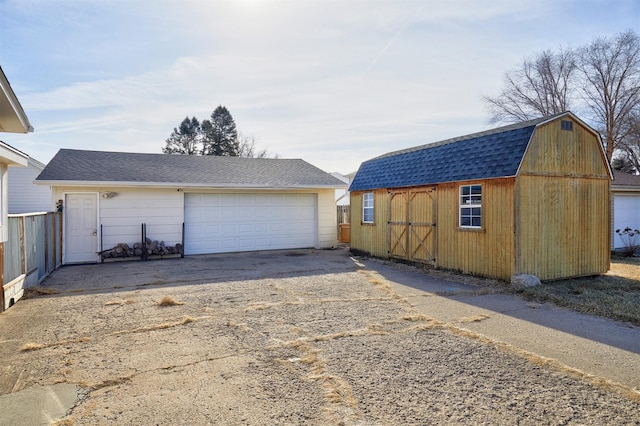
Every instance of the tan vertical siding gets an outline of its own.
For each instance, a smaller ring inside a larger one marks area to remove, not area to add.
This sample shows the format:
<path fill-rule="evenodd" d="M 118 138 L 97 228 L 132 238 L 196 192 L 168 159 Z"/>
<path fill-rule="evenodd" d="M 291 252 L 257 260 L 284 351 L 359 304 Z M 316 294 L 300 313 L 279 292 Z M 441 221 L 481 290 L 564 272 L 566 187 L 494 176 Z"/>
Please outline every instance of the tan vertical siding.
<path fill-rule="evenodd" d="M 599 274 L 608 271 L 610 258 L 609 241 L 609 181 L 605 179 L 585 178 L 564 178 L 540 176 L 524 176 L 519 179 L 518 187 L 519 195 L 518 208 L 520 212 L 518 226 L 518 273 L 533 274 L 544 280 Z"/>
<path fill-rule="evenodd" d="M 425 197 L 415 199 L 414 211 L 412 221 L 432 222 L 435 215 L 435 242 L 430 248 L 436 258 L 435 266 L 447 269 L 456 270 L 476 275 L 504 279 L 508 279 L 514 272 L 515 249 L 514 244 L 514 179 L 497 179 L 484 181 L 464 182 L 464 184 L 483 184 L 483 217 L 484 225 L 482 230 L 466 230 L 458 227 L 459 187 L 462 183 L 440 184 L 431 196 L 435 199 L 436 211 L 432 209 L 433 203 Z M 401 196 L 394 197 L 392 216 L 388 215 L 389 193 L 385 190 L 377 190 L 374 194 L 375 211 L 375 225 L 361 224 L 362 192 L 352 192 L 351 197 L 351 248 L 363 251 L 379 257 L 388 257 L 389 244 L 387 220 L 407 218 L 406 199 Z M 430 190 L 433 186 L 422 188 L 413 188 L 411 191 Z M 420 211 L 420 206 L 428 208 Z M 417 246 L 414 240 L 412 246 Z"/>
<path fill-rule="evenodd" d="M 350 248 L 366 252 L 374 256 L 381 257 L 388 257 L 387 236 L 388 204 L 387 190 L 375 190 L 374 192 L 374 211 L 374 224 L 362 224 L 362 196 L 363 192 L 352 192 L 350 196 L 351 213 L 350 238 Z"/>
<path fill-rule="evenodd" d="M 517 234 L 518 246 L 517 269 L 519 273 L 533 274 L 544 280 L 603 273 L 608 270 L 610 258 L 610 202 L 609 195 L 610 177 L 597 137 L 578 122 L 565 118 L 573 123 L 573 131 L 561 130 L 561 120 L 557 120 L 540 127 L 534 134 L 522 164 L 517 186 L 518 199 L 517 206 L 518 211 Z"/>
<path fill-rule="evenodd" d="M 514 272 L 515 264 L 514 225 L 514 178 L 480 181 L 442 184 L 438 186 L 437 195 L 438 199 L 437 250 L 437 266 L 447 269 L 458 270 L 465 273 L 508 280 Z M 483 225 L 482 229 L 466 229 L 458 227 L 459 213 L 459 186 L 470 184 L 482 184 L 482 205 Z"/>
<path fill-rule="evenodd" d="M 583 176 L 608 177 L 608 170 L 597 137 L 590 131 L 568 117 L 562 120 L 556 120 L 540 127 L 536 130 L 521 166 L 520 175 L 525 174 L 571 176 Z M 573 131 L 561 130 L 561 124 L 563 120 L 573 122 Z"/>

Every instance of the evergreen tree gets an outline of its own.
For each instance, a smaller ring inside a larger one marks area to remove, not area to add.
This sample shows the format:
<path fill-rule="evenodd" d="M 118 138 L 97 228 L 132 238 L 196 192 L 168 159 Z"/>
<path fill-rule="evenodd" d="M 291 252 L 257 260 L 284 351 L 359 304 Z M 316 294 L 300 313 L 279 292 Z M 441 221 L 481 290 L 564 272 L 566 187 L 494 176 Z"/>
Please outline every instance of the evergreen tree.
<path fill-rule="evenodd" d="M 226 107 L 220 105 L 215 109 L 211 115 L 211 120 L 204 120 L 201 125 L 204 136 L 202 155 L 231 156 L 239 156 L 239 147 L 238 136 L 235 121 Z"/>
<path fill-rule="evenodd" d="M 187 115 L 178 128 L 175 128 L 169 138 L 165 140 L 166 144 L 162 149 L 162 152 L 168 154 L 176 154 L 195 155 L 202 154 L 202 145 L 203 134 L 201 125 L 195 116 L 190 119 Z"/>
<path fill-rule="evenodd" d="M 611 164 L 612 168 L 615 170 L 627 173 L 632 173 L 632 174 L 636 172 L 635 168 L 632 162 L 627 158 L 620 156 L 614 158 Z"/>

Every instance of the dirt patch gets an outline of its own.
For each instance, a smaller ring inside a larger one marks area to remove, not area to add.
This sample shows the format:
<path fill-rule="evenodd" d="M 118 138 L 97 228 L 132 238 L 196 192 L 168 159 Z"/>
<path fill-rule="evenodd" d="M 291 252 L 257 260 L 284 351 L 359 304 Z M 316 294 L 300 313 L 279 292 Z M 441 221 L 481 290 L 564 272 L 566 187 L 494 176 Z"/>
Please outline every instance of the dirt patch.
<path fill-rule="evenodd" d="M 83 282 L 74 275 L 84 267 L 60 269 L 43 286 L 60 290 L 60 294 L 36 296 L 21 302 L 0 316 L 0 355 L 4 365 L 0 383 L 0 394 L 53 383 L 76 383 L 86 391 L 61 424 L 369 424 L 477 423 L 500 424 L 574 423 L 579 424 L 636 423 L 640 404 L 627 396 L 553 367 L 531 362 L 524 357 L 486 341 L 456 333 L 455 325 L 444 324 L 417 312 L 408 300 L 397 294 L 384 278 L 355 264 L 346 253 L 305 251 L 301 257 L 279 253 L 194 258 L 137 264 L 135 270 L 147 267 L 150 273 L 119 275 L 107 264 L 104 269 L 87 267 L 93 278 Z M 158 302 L 169 293 L 177 303 L 161 307 Z M 486 320 L 480 317 L 461 318 L 461 324 Z M 149 286 L 160 275 L 168 284 Z M 126 274 L 129 266 L 118 266 Z"/>

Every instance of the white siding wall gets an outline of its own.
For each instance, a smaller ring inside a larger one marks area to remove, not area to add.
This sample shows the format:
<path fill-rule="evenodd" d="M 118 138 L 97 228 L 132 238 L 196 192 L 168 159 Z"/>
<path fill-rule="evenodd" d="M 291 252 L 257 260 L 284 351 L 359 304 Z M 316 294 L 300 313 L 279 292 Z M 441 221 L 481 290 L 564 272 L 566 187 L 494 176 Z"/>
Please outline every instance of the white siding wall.
<path fill-rule="evenodd" d="M 8 239 L 8 226 L 7 222 L 8 220 L 7 216 L 8 208 L 8 164 L 0 162 L 0 243 L 6 242 Z M 2 282 L 0 276 L 0 285 Z M 1 257 L 0 261 L 2 261 Z"/>
<path fill-rule="evenodd" d="M 337 242 L 337 211 L 335 199 L 335 190 L 331 189 L 318 191 L 318 238 L 319 248 L 332 248 L 336 246 Z"/>
<path fill-rule="evenodd" d="M 182 241 L 182 225 L 184 218 L 184 194 L 174 189 L 165 189 L 105 188 L 63 188 L 55 187 L 53 200 L 64 199 L 64 192 L 99 191 L 100 195 L 98 200 L 99 220 L 98 226 L 102 225 L 102 249 L 106 250 L 120 243 L 132 244 L 141 241 L 141 228 L 142 222 L 146 224 L 147 237 L 153 240 L 164 241 L 166 245 L 174 245 Z M 102 196 L 108 192 L 113 192 L 118 195 L 108 199 Z"/>
<path fill-rule="evenodd" d="M 47 186 L 36 185 L 33 182 L 40 173 L 44 166 L 29 160 L 28 167 L 9 167 L 8 180 L 9 187 L 8 202 L 9 214 L 40 212 L 51 211 L 51 189 Z"/>

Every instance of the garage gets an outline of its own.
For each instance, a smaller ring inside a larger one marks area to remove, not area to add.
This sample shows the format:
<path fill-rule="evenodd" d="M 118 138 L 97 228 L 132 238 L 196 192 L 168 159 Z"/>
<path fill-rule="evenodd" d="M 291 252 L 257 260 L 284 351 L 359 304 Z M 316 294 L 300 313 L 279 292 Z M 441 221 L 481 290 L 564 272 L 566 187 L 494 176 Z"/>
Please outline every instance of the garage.
<path fill-rule="evenodd" d="M 185 254 L 200 254 L 314 247 L 317 239 L 316 198 L 315 194 L 267 193 L 262 194 L 250 193 L 186 193 L 185 198 Z"/>
<path fill-rule="evenodd" d="M 640 196 L 632 194 L 614 194 L 614 230 L 618 229 L 623 230 L 628 227 L 634 229 L 640 229 Z M 624 244 L 617 232 L 614 237 L 614 248 L 623 248 Z"/>
<path fill-rule="evenodd" d="M 337 243 L 336 189 L 346 189 L 345 183 L 301 159 L 259 158 L 110 152 L 61 149 L 35 180 L 38 184 L 51 186 L 54 209 L 61 208 L 66 226 L 76 221 L 86 223 L 79 235 L 64 240 L 63 263 L 100 262 L 105 251 L 125 244 L 130 248 L 147 238 L 158 243 L 162 247 L 182 247 L 182 255 L 302 248 L 334 248 Z M 66 202 L 75 198 L 84 197 L 94 208 L 84 209 L 72 218 Z M 132 249 L 129 257 L 138 257 Z M 80 244 L 88 238 L 89 244 Z"/>
<path fill-rule="evenodd" d="M 625 243 L 615 231 L 618 229 L 623 230 L 628 227 L 632 229 L 640 229 L 640 175 L 635 175 L 614 170 L 614 180 L 611 185 L 612 199 L 612 234 L 611 239 L 612 245 L 612 249 L 621 249 L 625 247 Z"/>

